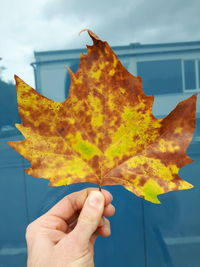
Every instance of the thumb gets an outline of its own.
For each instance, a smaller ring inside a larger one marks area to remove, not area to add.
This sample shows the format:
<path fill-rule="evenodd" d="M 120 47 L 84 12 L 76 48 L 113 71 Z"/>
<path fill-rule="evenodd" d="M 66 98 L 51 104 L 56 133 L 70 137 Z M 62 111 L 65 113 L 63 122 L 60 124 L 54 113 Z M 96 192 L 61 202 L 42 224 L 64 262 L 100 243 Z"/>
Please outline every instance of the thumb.
<path fill-rule="evenodd" d="M 85 244 L 88 243 L 92 235 L 96 230 L 98 227 L 100 221 L 103 214 L 104 209 L 104 205 L 105 199 L 103 194 L 99 191 L 91 191 L 88 197 L 85 202 L 78 219 L 77 224 L 73 231 L 77 234 L 78 237 L 80 242 Z"/>

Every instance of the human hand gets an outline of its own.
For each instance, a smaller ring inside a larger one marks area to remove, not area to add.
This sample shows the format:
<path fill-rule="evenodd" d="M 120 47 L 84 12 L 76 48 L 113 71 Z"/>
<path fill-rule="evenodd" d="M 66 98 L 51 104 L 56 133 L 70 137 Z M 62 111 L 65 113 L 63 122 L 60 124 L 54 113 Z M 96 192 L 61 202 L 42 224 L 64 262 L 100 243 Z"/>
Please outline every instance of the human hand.
<path fill-rule="evenodd" d="M 108 191 L 104 190 L 98 191 L 94 187 L 77 192 L 71 194 L 65 197 L 54 206 L 46 213 L 31 223 L 27 228 L 26 236 L 28 251 L 28 267 L 94 267 L 93 253 L 94 253 L 93 249 L 95 241 L 98 235 L 105 237 L 110 235 L 111 233 L 109 220 L 103 217 L 104 216 L 109 217 L 114 215 L 115 209 L 111 203 L 112 199 L 112 195 Z"/>

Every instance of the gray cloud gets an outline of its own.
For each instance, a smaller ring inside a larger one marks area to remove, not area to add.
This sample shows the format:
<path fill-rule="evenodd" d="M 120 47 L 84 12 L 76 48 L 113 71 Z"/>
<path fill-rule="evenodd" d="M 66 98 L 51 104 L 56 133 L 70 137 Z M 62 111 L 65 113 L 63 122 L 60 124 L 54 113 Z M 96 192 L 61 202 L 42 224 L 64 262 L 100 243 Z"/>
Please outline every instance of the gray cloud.
<path fill-rule="evenodd" d="M 46 5 L 44 9 L 44 15 L 49 19 L 51 19 L 59 16 L 64 19 L 72 15 L 76 14 L 77 19 L 81 21 L 85 21 L 92 29 L 104 39 L 109 41 L 110 44 L 118 45 L 119 44 L 127 44 L 131 42 L 162 42 L 195 40 L 200 39 L 200 30 L 199 32 L 200 18 L 199 14 L 200 6 L 200 2 L 197 0 L 185 1 L 187 0 L 170 0 L 166 1 L 160 0 L 153 0 L 149 1 L 143 0 L 126 0 L 122 1 L 118 0 L 111 0 L 93 1 L 89 0 L 81 1 L 70 1 L 60 0 Z"/>
<path fill-rule="evenodd" d="M 0 55 L 3 59 L 0 63 L 8 68 L 4 72 L 4 79 L 8 80 L 13 78 L 13 74 L 16 73 L 33 86 L 33 71 L 29 64 L 34 60 L 33 51 L 76 48 L 85 47 L 86 43 L 91 43 L 90 38 L 84 33 L 78 38 L 79 31 L 84 28 L 88 28 L 92 30 L 111 45 L 127 45 L 132 42 L 150 43 L 171 42 L 181 41 L 200 40 L 200 30 L 199 32 L 200 19 L 199 12 L 200 8 L 200 4 L 199 0 L 136 0 L 104 0 L 98 1 L 86 0 L 82 1 L 74 0 L 36 0 L 32 1 L 20 0 L 8 0 L 3 3 L 0 10 L 0 28 L 1 34 L 0 51 Z"/>

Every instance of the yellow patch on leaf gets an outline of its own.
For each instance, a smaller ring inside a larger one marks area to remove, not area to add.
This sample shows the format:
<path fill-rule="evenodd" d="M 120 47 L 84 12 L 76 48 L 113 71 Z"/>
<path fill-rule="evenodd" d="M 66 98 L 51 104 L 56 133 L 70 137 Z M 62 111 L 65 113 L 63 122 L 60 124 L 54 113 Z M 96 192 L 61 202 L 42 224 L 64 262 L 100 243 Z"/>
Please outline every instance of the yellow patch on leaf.
<path fill-rule="evenodd" d="M 81 54 L 78 71 L 74 73 L 68 68 L 71 78 L 69 97 L 61 104 L 46 98 L 22 81 L 19 77 L 15 76 L 17 91 L 19 112 L 23 123 L 16 125 L 26 139 L 21 141 L 7 143 L 32 163 L 31 167 L 25 171 L 32 176 L 49 179 L 51 186 L 58 186 L 81 182 L 88 182 L 95 183 L 101 186 L 106 185 L 122 185 L 136 195 L 154 203 L 160 203 L 157 196 L 170 191 L 188 189 L 194 187 L 178 176 L 179 169 L 192 161 L 186 154 L 186 150 L 192 139 L 195 125 L 196 94 L 189 98 L 179 103 L 173 111 L 166 117 L 162 119 L 155 118 L 152 113 L 153 96 L 146 96 L 143 91 L 140 77 L 135 77 L 126 70 L 110 47 L 107 42 L 103 41 L 92 32 L 87 30 L 94 43 L 91 47 L 87 45 L 88 51 L 87 55 Z"/>

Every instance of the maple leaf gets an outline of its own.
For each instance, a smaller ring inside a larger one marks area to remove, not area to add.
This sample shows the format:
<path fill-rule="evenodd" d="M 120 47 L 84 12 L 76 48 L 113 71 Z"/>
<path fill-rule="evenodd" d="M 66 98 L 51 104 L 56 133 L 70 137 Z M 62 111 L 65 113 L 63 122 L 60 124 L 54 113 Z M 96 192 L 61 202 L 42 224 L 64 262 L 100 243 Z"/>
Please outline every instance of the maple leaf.
<path fill-rule="evenodd" d="M 82 182 L 89 182 L 101 185 L 122 185 L 138 196 L 155 203 L 160 203 L 157 195 L 172 191 L 192 188 L 193 186 L 179 177 L 178 173 L 180 168 L 193 160 L 186 155 L 186 149 L 191 141 L 195 127 L 196 94 L 189 98 L 179 103 L 176 107 L 166 118 L 156 119 L 152 113 L 153 96 L 147 96 L 143 93 L 141 78 L 133 76 L 123 66 L 107 42 L 103 41 L 92 32 L 87 30 L 93 41 L 93 45 L 87 47 L 89 53 L 80 55 L 80 62 L 78 70 L 75 74 L 68 68 L 71 79 L 69 95 L 65 101 L 60 103 L 48 99 L 40 94 L 15 75 L 17 90 L 19 111 L 23 123 L 15 125 L 25 137 L 24 141 L 8 142 L 10 146 L 31 162 L 31 167 L 25 170 L 30 175 L 50 180 L 50 186 L 59 186 Z"/>

